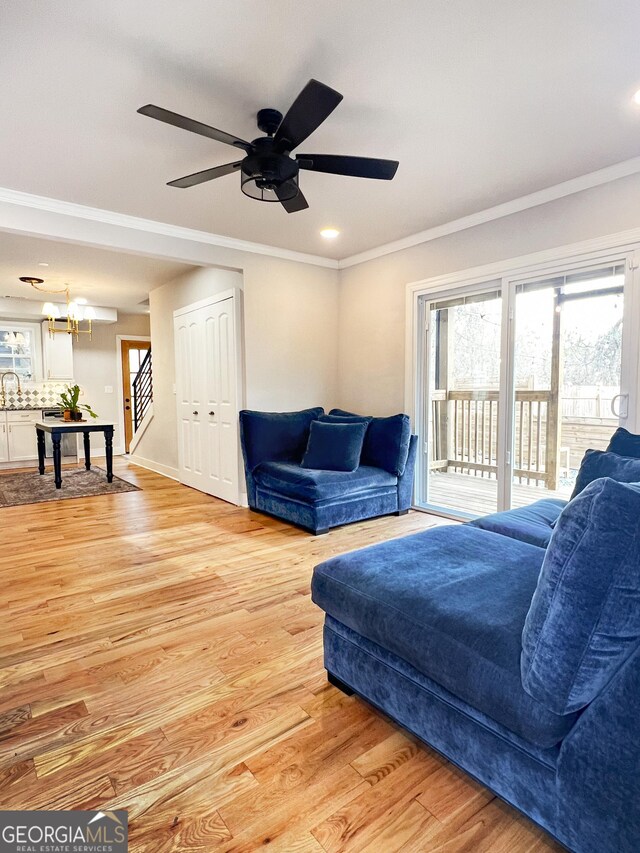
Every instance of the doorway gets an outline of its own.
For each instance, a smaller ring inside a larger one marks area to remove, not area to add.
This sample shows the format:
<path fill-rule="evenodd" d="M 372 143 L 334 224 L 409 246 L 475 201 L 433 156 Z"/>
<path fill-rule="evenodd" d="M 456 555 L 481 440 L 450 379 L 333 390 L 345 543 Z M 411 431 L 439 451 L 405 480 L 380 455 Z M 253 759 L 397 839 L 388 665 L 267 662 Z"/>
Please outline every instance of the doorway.
<path fill-rule="evenodd" d="M 132 440 L 138 425 L 139 418 L 133 393 L 134 383 L 139 374 L 142 367 L 149 355 L 151 344 L 149 340 L 135 339 L 121 339 L 120 348 L 122 371 L 122 404 L 124 419 L 125 453 L 129 453 Z"/>

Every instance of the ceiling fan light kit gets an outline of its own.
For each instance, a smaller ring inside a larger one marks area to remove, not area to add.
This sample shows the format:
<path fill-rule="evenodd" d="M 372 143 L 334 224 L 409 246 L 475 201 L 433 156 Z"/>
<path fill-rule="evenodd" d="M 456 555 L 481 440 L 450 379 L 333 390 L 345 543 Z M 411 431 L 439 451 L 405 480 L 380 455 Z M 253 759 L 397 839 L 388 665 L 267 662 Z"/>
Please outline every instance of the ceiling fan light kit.
<path fill-rule="evenodd" d="M 257 127 L 266 135 L 249 142 L 233 135 L 151 104 L 141 107 L 137 112 L 163 122 L 230 145 L 245 152 L 243 159 L 194 173 L 169 182 L 171 187 L 186 188 L 239 171 L 241 175 L 241 190 L 247 196 L 259 201 L 280 203 L 289 214 L 308 208 L 308 204 L 299 186 L 299 169 L 357 177 L 390 180 L 394 177 L 398 166 L 398 161 L 338 155 L 299 154 L 292 157 L 291 152 L 314 132 L 339 104 L 343 96 L 332 88 L 313 79 L 308 82 L 284 116 L 277 109 L 269 108 L 258 110 Z"/>

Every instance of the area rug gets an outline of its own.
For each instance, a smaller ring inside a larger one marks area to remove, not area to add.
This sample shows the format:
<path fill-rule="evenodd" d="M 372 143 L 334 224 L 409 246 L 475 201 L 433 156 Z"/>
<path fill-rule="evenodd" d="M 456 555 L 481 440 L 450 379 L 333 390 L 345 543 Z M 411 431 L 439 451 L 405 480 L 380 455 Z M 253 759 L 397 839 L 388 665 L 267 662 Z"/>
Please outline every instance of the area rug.
<path fill-rule="evenodd" d="M 113 481 L 110 485 L 106 479 L 106 472 L 97 466 L 88 471 L 84 469 L 62 469 L 62 489 L 55 489 L 54 473 L 48 469 L 44 475 L 32 472 L 0 475 L 0 508 L 5 507 L 51 501 L 137 491 L 138 487 L 114 476 Z"/>

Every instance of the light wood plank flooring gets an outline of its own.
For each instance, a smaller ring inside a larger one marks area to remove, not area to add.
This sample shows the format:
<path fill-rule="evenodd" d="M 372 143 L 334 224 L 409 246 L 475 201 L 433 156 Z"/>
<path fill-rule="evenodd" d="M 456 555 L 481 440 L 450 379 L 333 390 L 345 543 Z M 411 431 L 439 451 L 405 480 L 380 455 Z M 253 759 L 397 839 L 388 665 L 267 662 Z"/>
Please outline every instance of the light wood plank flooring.
<path fill-rule="evenodd" d="M 331 555 L 426 528 L 440 521 L 418 513 L 355 524 L 316 538 L 281 523 L 220 502 L 118 459 L 115 472 L 139 484 L 144 491 L 1 510 L 0 580 L 3 600 L 0 640 L 0 809 L 127 808 L 130 816 L 130 850 L 139 853 L 179 851 L 376 851 L 448 851 L 526 853 L 559 850 L 539 829 L 355 697 L 346 697 L 326 682 L 322 664 L 321 614 L 309 600 L 311 567 Z"/>

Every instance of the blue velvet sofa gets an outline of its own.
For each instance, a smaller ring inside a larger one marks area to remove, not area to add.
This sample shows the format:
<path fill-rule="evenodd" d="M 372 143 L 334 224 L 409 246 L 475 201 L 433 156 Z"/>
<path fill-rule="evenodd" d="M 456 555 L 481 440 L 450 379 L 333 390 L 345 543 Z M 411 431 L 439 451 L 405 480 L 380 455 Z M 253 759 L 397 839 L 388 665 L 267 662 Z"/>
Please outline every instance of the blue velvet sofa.
<path fill-rule="evenodd" d="M 325 611 L 324 654 L 329 680 L 348 693 L 356 692 L 528 816 L 574 853 L 637 853 L 640 849 L 640 486 L 637 466 L 618 481 L 609 476 L 589 480 L 569 502 L 546 500 L 527 508 L 495 514 L 465 525 L 446 525 L 334 558 L 315 567 L 311 598 Z"/>
<path fill-rule="evenodd" d="M 417 444 L 417 436 L 412 436 L 407 415 L 397 415 L 390 418 L 370 418 L 334 409 L 328 415 L 319 407 L 297 412 L 275 413 L 244 410 L 240 412 L 240 435 L 245 468 L 248 501 L 250 508 L 283 519 L 318 535 L 336 526 L 387 514 L 404 514 L 411 505 Z M 342 423 L 359 422 L 366 424 L 360 464 L 354 471 L 324 470 L 301 467 L 313 421 L 321 421 Z"/>

